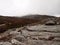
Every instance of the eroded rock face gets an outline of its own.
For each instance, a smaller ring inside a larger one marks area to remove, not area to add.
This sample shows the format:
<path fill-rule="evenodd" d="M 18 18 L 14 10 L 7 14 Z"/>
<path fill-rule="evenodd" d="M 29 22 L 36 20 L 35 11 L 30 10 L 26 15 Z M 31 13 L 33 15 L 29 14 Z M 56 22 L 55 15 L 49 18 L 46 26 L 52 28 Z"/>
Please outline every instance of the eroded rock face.
<path fill-rule="evenodd" d="M 46 44 L 46 45 L 60 45 L 60 25 L 53 25 L 53 26 L 50 25 L 50 26 L 47 26 L 47 25 L 41 25 L 42 24 L 30 25 L 31 26 L 27 25 L 27 26 L 24 26 L 19 28 L 11 29 L 5 32 L 4 35 L 2 34 L 2 35 L 0 35 L 0 43 L 1 43 L 1 45 L 8 45 L 9 44 L 9 45 L 45 45 Z M 7 35 L 7 34 L 9 34 Z M 4 38 L 6 38 L 4 39 Z M 3 35 L 3 36 L 2 36 Z M 6 39 L 6 40 L 5 40 Z M 1 42 L 2 42 L 2 43 Z"/>
<path fill-rule="evenodd" d="M 35 17 L 33 16 L 33 18 L 31 19 L 31 17 L 29 19 L 27 19 L 27 16 L 26 19 L 24 19 L 22 20 L 19 18 L 18 19 L 17 18 L 15 18 L 14 19 L 12 18 L 12 21 L 11 21 L 11 18 L 9 18 L 7 19 L 7 18 L 5 18 L 3 19 L 3 22 L 4 20 L 9 23 L 5 23 L 5 22 L 3 23 L 4 25 L 0 25 L 1 26 L 0 29 L 6 29 L 6 31 L 4 31 L 4 33 L 0 33 L 0 45 L 60 45 L 60 25 L 57 25 L 58 20 L 55 20 L 56 18 L 55 17 L 43 16 L 40 17 L 38 16 L 36 17 L 36 16 Z M 23 26 L 22 27 L 18 27 L 17 28 L 15 26 L 17 26 L 17 24 L 21 24 L 19 26 L 23 24 Z M 35 18 L 38 20 L 38 23 L 36 21 Z M 13 28 L 11 28 L 11 25 Z M 14 20 L 17 19 L 16 21 Z M 47 24 L 46 26 L 45 24 Z M 1 17 L 0 20 L 2 17 Z M 32 20 L 32 19 L 34 19 Z M 17 22 L 15 23 L 15 22 Z M 51 25 L 51 24 L 53 24 Z M 4 26 L 6 26 L 4 27 Z M 38 17 L 39 17 L 39 18 Z M 41 18 L 42 17 L 42 18 Z M 20 20 L 19 20 L 20 19 Z M 9 21 L 8 21 L 9 20 Z M 13 22 L 14 22 L 14 23 Z M 26 25 L 25 25 L 26 24 Z M 28 25 L 27 24 L 28 24 Z M 49 26 L 48 26 L 49 25 Z"/>

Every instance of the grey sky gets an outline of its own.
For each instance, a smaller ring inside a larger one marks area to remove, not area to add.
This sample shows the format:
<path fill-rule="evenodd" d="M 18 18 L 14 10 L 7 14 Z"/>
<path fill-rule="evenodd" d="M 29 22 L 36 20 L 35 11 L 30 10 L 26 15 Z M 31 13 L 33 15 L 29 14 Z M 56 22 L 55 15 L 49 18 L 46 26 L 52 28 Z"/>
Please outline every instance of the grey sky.
<path fill-rule="evenodd" d="M 0 0 L 0 15 L 9 16 L 22 16 L 26 14 L 46 14 L 53 15 L 60 16 L 60 0 Z"/>

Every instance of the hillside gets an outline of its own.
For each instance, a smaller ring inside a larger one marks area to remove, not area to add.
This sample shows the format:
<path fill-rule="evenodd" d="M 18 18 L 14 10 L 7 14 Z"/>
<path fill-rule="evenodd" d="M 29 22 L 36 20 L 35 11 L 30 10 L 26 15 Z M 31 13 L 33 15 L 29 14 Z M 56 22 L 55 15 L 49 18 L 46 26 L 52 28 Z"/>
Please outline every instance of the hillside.
<path fill-rule="evenodd" d="M 59 18 L 57 17 L 44 15 L 40 15 L 36 14 L 37 15 L 32 15 L 20 17 L 12 17 L 4 16 L 0 16 L 0 32 L 3 32 L 3 29 L 5 31 L 7 29 L 18 27 L 19 27 L 30 24 L 37 23 L 44 24 L 48 21 L 51 20 L 55 22 L 56 24 L 59 20 Z M 60 24 L 60 23 L 59 22 L 59 24 Z"/>
<path fill-rule="evenodd" d="M 31 15 L 20 17 L 12 17 L 4 16 L 0 16 L 0 45 L 59 45 L 60 43 L 60 17 L 49 16 L 45 15 L 41 15 L 35 14 L 37 15 Z"/>

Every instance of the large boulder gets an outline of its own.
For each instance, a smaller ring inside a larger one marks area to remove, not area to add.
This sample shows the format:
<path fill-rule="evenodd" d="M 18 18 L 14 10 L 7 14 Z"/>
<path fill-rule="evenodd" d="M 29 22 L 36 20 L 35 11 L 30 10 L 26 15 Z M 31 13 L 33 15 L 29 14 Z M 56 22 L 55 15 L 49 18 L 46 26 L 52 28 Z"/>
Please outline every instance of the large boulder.
<path fill-rule="evenodd" d="M 46 22 L 45 25 L 56 25 L 56 22 L 51 20 L 50 20 Z"/>

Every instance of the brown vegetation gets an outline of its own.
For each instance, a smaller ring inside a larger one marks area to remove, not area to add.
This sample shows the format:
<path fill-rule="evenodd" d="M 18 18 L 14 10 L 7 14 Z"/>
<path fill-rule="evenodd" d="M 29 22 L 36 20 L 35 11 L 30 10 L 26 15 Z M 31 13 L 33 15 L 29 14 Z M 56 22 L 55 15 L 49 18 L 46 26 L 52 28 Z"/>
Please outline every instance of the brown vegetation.
<path fill-rule="evenodd" d="M 19 27 L 29 24 L 36 23 L 45 24 L 47 21 L 52 20 L 56 22 L 60 21 L 59 20 L 59 17 L 57 21 L 57 17 L 44 15 L 40 15 L 36 14 L 37 15 L 32 15 L 20 17 L 12 17 L 4 16 L 0 16 L 0 33 L 6 31 L 8 29 L 12 28 Z"/>

